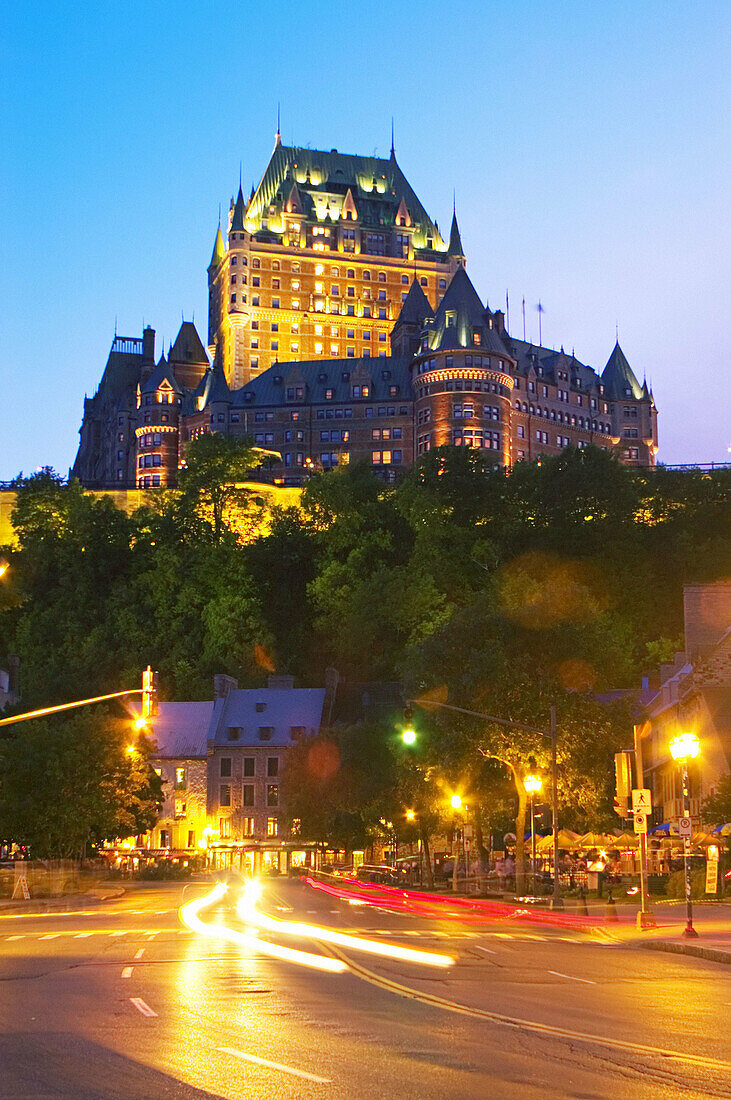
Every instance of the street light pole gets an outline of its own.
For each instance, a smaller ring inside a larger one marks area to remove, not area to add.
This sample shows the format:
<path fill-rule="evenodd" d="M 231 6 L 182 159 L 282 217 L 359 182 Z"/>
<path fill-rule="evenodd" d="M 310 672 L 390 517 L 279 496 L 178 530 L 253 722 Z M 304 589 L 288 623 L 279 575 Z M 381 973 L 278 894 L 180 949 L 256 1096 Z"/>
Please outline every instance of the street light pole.
<path fill-rule="evenodd" d="M 670 744 L 670 750 L 672 757 L 682 765 L 682 793 L 683 817 L 690 820 L 689 784 L 688 761 L 698 755 L 700 747 L 699 739 L 695 734 L 685 733 L 677 736 Z M 692 905 L 692 887 L 690 857 L 691 853 L 691 837 L 687 835 L 684 838 L 684 868 L 685 890 L 687 923 L 682 935 L 687 938 L 697 938 L 698 934 L 693 926 Z"/>

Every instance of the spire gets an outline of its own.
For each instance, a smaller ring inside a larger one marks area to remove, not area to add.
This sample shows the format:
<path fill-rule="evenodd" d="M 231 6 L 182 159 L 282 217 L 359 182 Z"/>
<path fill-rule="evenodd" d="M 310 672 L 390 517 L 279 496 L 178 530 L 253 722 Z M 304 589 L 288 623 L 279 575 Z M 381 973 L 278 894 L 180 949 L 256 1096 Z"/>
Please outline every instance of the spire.
<path fill-rule="evenodd" d="M 275 138 L 275 148 L 281 145 L 281 129 L 280 122 L 281 124 L 280 109 L 280 104 L 278 101 L 277 108 L 277 128 Z"/>
<path fill-rule="evenodd" d="M 461 240 L 456 214 L 456 199 L 453 198 L 453 213 L 448 250 L 448 255 L 464 260 L 465 256 Z"/>
<path fill-rule="evenodd" d="M 242 232 L 244 229 L 244 216 L 246 204 L 243 197 L 242 187 L 240 182 L 238 194 L 234 208 L 230 229 L 231 232 L 238 231 Z"/>
<path fill-rule="evenodd" d="M 394 119 L 392 115 L 391 124 L 391 139 L 390 158 L 395 161 L 395 154 L 394 131 Z"/>

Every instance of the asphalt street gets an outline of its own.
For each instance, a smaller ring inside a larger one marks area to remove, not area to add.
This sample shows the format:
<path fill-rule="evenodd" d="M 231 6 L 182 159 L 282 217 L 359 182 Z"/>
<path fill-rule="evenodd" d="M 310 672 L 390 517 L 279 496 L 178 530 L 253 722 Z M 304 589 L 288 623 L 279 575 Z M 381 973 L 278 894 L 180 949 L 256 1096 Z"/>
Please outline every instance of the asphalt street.
<path fill-rule="evenodd" d="M 330 975 L 266 956 L 254 940 L 246 946 L 185 929 L 177 913 L 180 905 L 210 891 L 211 884 L 130 887 L 122 898 L 77 912 L 0 915 L 0 1099 L 74 1097 L 80 1100 L 215 1097 L 277 1100 L 342 1097 L 358 1100 L 450 1100 L 454 1098 L 625 1100 L 731 1096 L 731 1044 L 727 1025 L 731 996 L 730 968 L 704 960 L 641 950 L 627 942 L 501 920 L 477 930 L 347 904 L 303 886 L 272 879 L 259 906 L 281 920 L 309 922 L 403 946 L 451 954 L 457 963 L 446 971 L 292 939 L 287 945 L 335 956 L 348 963 L 346 972 Z M 226 903 L 199 914 L 204 923 L 244 928 L 227 898 Z"/>

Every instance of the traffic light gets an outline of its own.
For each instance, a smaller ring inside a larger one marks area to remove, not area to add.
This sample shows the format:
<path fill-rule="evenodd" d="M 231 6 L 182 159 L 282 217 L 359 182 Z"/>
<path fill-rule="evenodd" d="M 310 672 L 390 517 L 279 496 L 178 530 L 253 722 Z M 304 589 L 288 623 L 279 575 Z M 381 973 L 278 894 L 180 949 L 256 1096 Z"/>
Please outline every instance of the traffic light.
<path fill-rule="evenodd" d="M 625 818 L 630 817 L 629 806 L 632 788 L 632 753 L 625 750 L 615 754 L 615 769 L 616 791 L 614 799 L 614 810 L 620 817 Z"/>
<path fill-rule="evenodd" d="M 412 745 L 416 742 L 417 736 L 413 726 L 413 709 L 407 706 L 404 710 L 404 727 L 402 731 L 402 740 L 407 745 Z"/>
<path fill-rule="evenodd" d="M 142 716 L 146 719 L 158 714 L 158 673 L 149 666 L 143 672 Z"/>

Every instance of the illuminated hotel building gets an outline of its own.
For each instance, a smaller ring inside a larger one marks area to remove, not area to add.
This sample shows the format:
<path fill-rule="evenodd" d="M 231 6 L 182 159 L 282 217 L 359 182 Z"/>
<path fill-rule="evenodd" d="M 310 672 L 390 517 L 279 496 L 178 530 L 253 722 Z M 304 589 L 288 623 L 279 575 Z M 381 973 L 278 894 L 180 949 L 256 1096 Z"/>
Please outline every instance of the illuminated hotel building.
<path fill-rule="evenodd" d="M 207 430 L 245 437 L 282 455 L 272 472 L 278 482 L 297 484 L 311 472 L 363 460 L 388 482 L 431 448 L 447 444 L 484 449 L 498 464 L 508 466 L 573 446 L 606 448 L 629 466 L 654 466 L 657 450 L 657 410 L 648 384 L 639 382 L 617 342 L 601 374 L 568 353 L 532 344 L 509 334 L 503 313 L 484 304 L 470 281 L 455 212 L 446 242 L 403 175 L 392 149 L 388 160 L 283 146 L 277 133 L 275 148 L 261 181 L 245 202 L 241 188 L 231 205 L 226 235 L 219 224 L 208 271 L 209 315 L 207 351 L 192 322 L 184 322 L 173 346 L 155 362 L 154 330 L 147 328 L 140 339 L 116 336 L 97 394 L 85 400 L 79 452 L 71 473 L 89 488 L 153 488 L 173 486 L 189 440 Z"/>

